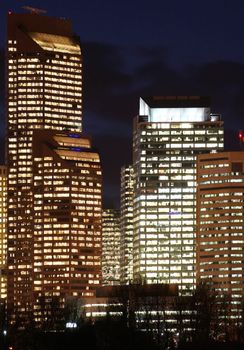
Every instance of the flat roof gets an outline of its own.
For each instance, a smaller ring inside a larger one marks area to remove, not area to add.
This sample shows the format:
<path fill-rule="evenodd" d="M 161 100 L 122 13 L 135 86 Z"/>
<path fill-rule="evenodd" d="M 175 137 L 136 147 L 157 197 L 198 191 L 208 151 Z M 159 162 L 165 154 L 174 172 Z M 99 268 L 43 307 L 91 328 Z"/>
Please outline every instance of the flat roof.
<path fill-rule="evenodd" d="M 174 108 L 201 107 L 210 107 L 211 103 L 211 98 L 207 96 L 150 96 L 148 97 L 141 97 L 150 108 Z"/>

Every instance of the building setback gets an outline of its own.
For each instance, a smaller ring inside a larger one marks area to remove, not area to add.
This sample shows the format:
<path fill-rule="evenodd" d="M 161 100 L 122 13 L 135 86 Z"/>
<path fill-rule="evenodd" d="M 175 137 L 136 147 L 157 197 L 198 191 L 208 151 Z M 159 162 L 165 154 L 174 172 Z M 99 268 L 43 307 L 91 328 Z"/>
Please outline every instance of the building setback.
<path fill-rule="evenodd" d="M 203 281 L 209 285 L 223 302 L 223 309 L 230 313 L 233 320 L 237 321 L 243 311 L 244 279 L 243 269 L 244 263 L 244 240 L 243 236 L 244 228 L 243 218 L 244 212 L 244 152 L 223 152 L 215 154 L 203 155 L 198 156 L 197 179 L 198 185 L 197 192 L 197 282 Z"/>
<path fill-rule="evenodd" d="M 7 205 L 8 209 L 8 309 L 11 319 L 18 317 L 24 322 L 31 318 L 40 296 L 54 297 L 59 296 L 62 303 L 66 296 L 92 295 L 94 287 L 100 280 L 99 261 L 100 242 L 99 219 L 101 224 L 101 172 L 98 154 L 92 147 L 89 139 L 81 135 L 82 127 L 82 59 L 79 41 L 72 30 L 70 21 L 33 14 L 8 14 L 7 93 L 8 111 L 7 122 L 8 127 L 7 160 L 9 168 Z"/>
<path fill-rule="evenodd" d="M 135 117 L 133 139 L 133 162 L 135 177 L 134 217 L 133 268 L 134 280 L 142 280 L 146 279 L 148 283 L 168 283 L 179 284 L 181 293 L 186 295 L 195 285 L 195 258 L 196 218 L 196 155 L 203 153 L 215 152 L 223 149 L 223 123 L 218 115 L 210 115 L 210 99 L 202 97 L 172 96 L 170 97 L 154 97 L 140 99 L 139 117 Z"/>
<path fill-rule="evenodd" d="M 120 243 L 120 284 L 127 284 L 133 280 L 133 210 L 134 188 L 134 174 L 132 165 L 122 167 L 121 172 L 121 181 L 120 204 L 121 217 L 120 224 L 120 236 L 121 234 Z"/>

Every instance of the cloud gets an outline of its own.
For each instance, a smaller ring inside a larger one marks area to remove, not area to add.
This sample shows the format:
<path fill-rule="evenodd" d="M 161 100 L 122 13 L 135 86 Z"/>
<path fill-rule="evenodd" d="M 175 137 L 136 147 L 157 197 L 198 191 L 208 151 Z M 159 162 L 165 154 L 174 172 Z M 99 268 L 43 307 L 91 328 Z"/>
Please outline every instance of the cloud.
<path fill-rule="evenodd" d="M 114 106 L 113 98 L 120 94 L 130 86 L 131 82 L 131 77 L 125 70 L 124 64 L 125 66 L 124 56 L 120 53 L 120 49 L 111 45 L 106 44 L 86 43 L 82 44 L 84 61 L 83 76 L 84 86 L 84 109 L 96 114 L 105 115 L 108 117 L 116 117 L 115 111 L 117 114 L 120 109 L 118 105 L 116 110 Z"/>
<path fill-rule="evenodd" d="M 123 47 L 93 42 L 86 42 L 82 44 L 84 61 L 83 65 L 84 117 L 84 132 L 91 135 L 95 145 L 100 150 L 104 171 L 104 179 L 107 201 L 113 197 L 112 201 L 119 197 L 120 170 L 122 165 L 130 163 L 132 158 L 132 132 L 133 118 L 138 114 L 139 97 L 149 95 L 203 95 L 212 97 L 212 111 L 222 114 L 226 127 L 226 148 L 238 148 L 236 133 L 238 129 L 244 129 L 243 117 L 244 113 L 244 64 L 237 62 L 225 61 L 221 60 L 184 66 L 181 70 L 174 68 L 170 63 L 168 49 L 163 47 L 146 48 L 140 47 Z M 4 78 L 0 80 L 0 109 L 4 104 Z M 0 50 L 0 75 L 4 77 L 4 53 Z"/>
<path fill-rule="evenodd" d="M 201 65 L 196 65 L 191 67 L 187 70 L 188 82 L 191 78 L 192 84 L 198 87 L 199 94 L 203 94 L 203 93 L 212 97 L 212 105 L 214 112 L 218 112 L 221 113 L 226 126 L 226 129 L 235 130 L 243 127 L 243 119 L 244 109 L 243 105 L 244 97 L 244 64 L 238 62 L 224 61 L 215 61 L 217 62 L 212 62 Z"/>
<path fill-rule="evenodd" d="M 215 88 L 219 89 L 222 84 L 230 86 L 235 86 L 240 84 L 243 85 L 244 83 L 244 65 L 241 63 L 228 61 L 218 60 L 220 61 L 210 62 L 199 66 L 195 65 L 195 73 L 193 70 L 192 72 L 195 76 L 195 78 L 202 82 L 202 83 L 215 89 Z"/>
<path fill-rule="evenodd" d="M 148 49 L 142 48 L 127 48 L 91 43 L 84 43 L 84 105 L 85 109 L 84 118 L 87 113 L 101 119 L 102 124 L 107 125 L 107 130 L 114 130 L 114 124 L 120 122 L 129 128 L 133 118 L 138 112 L 138 100 L 141 95 L 211 95 L 214 111 L 226 114 L 226 121 L 227 125 L 235 119 L 237 123 L 241 121 L 243 112 L 242 104 L 244 75 L 244 64 L 236 62 L 220 61 L 186 66 L 180 71 L 171 67 L 168 61 L 168 52 L 164 47 Z"/>
<path fill-rule="evenodd" d="M 177 70 L 169 65 L 167 49 L 161 48 L 146 49 L 142 48 L 124 48 L 92 43 L 85 45 L 87 52 L 84 61 L 84 68 L 86 80 L 84 86 L 86 98 L 84 120 L 88 114 L 94 120 L 88 123 L 90 133 L 94 130 L 95 141 L 102 153 L 107 198 L 116 198 L 116 194 L 111 194 L 110 188 L 117 189 L 117 200 L 119 193 L 119 180 L 120 167 L 125 163 L 131 162 L 132 146 L 132 124 L 133 118 L 138 112 L 138 101 L 140 96 L 151 95 L 199 95 L 212 96 L 212 112 L 221 113 L 225 122 L 226 136 L 226 149 L 238 149 L 237 130 L 244 127 L 243 123 L 244 105 L 244 64 L 238 62 L 222 61 L 209 62 L 202 64 L 189 65 Z M 130 56 L 131 64 L 127 61 Z"/>
<path fill-rule="evenodd" d="M 244 65 L 238 62 L 222 61 L 211 62 L 186 66 L 180 71 L 171 67 L 168 61 L 168 52 L 164 47 L 148 49 L 142 48 L 127 48 L 91 43 L 84 43 L 84 97 L 85 113 L 91 113 L 96 116 L 100 116 L 102 121 L 112 126 L 119 121 L 128 127 L 132 124 L 132 119 L 138 112 L 138 100 L 140 96 L 147 95 L 206 95 L 212 97 L 213 110 L 226 115 L 226 123 L 233 128 L 233 117 L 237 124 L 242 120 L 243 110 L 243 105 L 242 101 L 244 88 Z M 128 63 L 128 56 L 132 64 Z"/>

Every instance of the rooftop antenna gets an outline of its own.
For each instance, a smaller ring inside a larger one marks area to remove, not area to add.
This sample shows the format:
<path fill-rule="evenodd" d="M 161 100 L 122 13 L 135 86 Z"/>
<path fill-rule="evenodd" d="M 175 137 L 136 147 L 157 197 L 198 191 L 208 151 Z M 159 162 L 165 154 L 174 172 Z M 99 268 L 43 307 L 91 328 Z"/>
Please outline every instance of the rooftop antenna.
<path fill-rule="evenodd" d="M 22 8 L 26 10 L 31 13 L 36 14 L 43 14 L 47 12 L 46 10 L 41 9 L 29 6 L 23 6 Z"/>

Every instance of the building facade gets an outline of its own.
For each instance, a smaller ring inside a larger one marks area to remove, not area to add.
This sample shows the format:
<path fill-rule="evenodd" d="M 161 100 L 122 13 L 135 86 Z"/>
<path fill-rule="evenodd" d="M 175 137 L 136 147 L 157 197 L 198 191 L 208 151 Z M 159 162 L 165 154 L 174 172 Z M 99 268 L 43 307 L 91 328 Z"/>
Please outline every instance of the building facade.
<path fill-rule="evenodd" d="M 102 216 L 102 285 L 115 285 L 119 284 L 120 280 L 120 211 L 113 209 L 104 209 Z"/>
<path fill-rule="evenodd" d="M 100 248 L 99 219 L 101 228 L 101 172 L 98 153 L 92 149 L 90 140 L 80 134 L 82 130 L 82 59 L 79 41 L 72 31 L 71 21 L 34 14 L 16 14 L 10 13 L 8 17 L 7 89 L 7 122 L 8 126 L 7 161 L 9 167 L 7 204 L 8 208 L 8 310 L 14 320 L 18 316 L 25 322 L 32 315 L 38 299 L 42 295 L 49 297 L 60 295 L 62 300 L 66 296 L 92 295 L 93 286 L 97 284 L 101 277 L 99 270 L 99 252 Z"/>
<path fill-rule="evenodd" d="M 223 123 L 218 115 L 210 115 L 210 102 L 208 98 L 200 97 L 174 97 L 156 97 L 140 99 L 140 105 L 139 116 L 135 118 L 133 140 L 133 161 L 135 176 L 135 188 L 134 211 L 133 273 L 135 279 L 145 280 L 149 283 L 168 283 L 179 284 L 181 294 L 188 294 L 194 287 L 196 278 L 195 273 L 196 204 L 196 158 L 197 154 L 215 152 L 223 149 Z"/>
<path fill-rule="evenodd" d="M 121 181 L 120 204 L 121 217 L 120 222 L 120 270 L 120 284 L 127 284 L 133 280 L 133 210 L 134 188 L 134 176 L 133 165 L 122 167 L 121 172 Z"/>
<path fill-rule="evenodd" d="M 6 265 L 7 243 L 6 227 L 7 213 L 7 207 L 6 203 L 7 203 L 6 199 L 7 195 L 7 167 L 1 164 L 0 169 L 0 218 L 1 222 L 0 227 L 0 299 L 2 299 L 6 300 L 7 294 L 7 286 Z"/>
<path fill-rule="evenodd" d="M 35 214 L 35 219 L 33 223 L 33 241 L 34 249 L 33 254 L 34 258 L 33 265 L 33 285 L 36 314 L 42 314 L 43 300 L 47 303 L 53 296 L 63 304 L 67 298 L 80 298 L 94 297 L 96 288 L 101 284 L 101 171 L 99 154 L 91 147 L 91 140 L 79 133 L 57 132 L 46 130 L 35 130 L 33 136 L 33 207 Z"/>
<path fill-rule="evenodd" d="M 222 152 L 215 154 L 201 155 L 198 157 L 197 178 L 197 241 L 197 281 L 207 283 L 225 305 L 223 307 L 235 321 L 241 318 L 241 314 L 243 311 L 244 277 L 243 271 L 244 261 L 244 236 L 243 238 L 244 226 L 243 218 L 244 212 L 244 152 Z"/>

